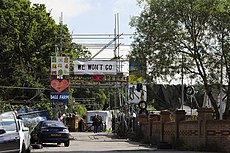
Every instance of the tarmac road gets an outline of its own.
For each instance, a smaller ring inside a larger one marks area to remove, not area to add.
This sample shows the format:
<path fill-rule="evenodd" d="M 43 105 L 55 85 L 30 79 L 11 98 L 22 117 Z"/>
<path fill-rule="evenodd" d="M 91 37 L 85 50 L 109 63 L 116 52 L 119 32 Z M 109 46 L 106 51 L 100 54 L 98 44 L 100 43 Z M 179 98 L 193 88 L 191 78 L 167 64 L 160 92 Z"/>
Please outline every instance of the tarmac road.
<path fill-rule="evenodd" d="M 157 150 L 159 149 L 149 147 L 136 142 L 129 141 L 128 139 L 117 139 L 113 133 L 106 133 L 100 132 L 102 133 L 82 132 L 71 132 L 73 139 L 72 139 L 69 147 L 64 147 L 64 143 L 57 147 L 57 144 L 45 144 L 43 148 L 41 149 L 32 149 L 32 153 L 99 153 L 97 152 L 104 153 L 117 153 L 115 152 L 124 153 L 129 153 L 135 151 L 135 153 L 154 152 L 155 153 L 203 153 L 201 152 L 183 151 L 169 150 L 161 150 L 163 149 Z"/>

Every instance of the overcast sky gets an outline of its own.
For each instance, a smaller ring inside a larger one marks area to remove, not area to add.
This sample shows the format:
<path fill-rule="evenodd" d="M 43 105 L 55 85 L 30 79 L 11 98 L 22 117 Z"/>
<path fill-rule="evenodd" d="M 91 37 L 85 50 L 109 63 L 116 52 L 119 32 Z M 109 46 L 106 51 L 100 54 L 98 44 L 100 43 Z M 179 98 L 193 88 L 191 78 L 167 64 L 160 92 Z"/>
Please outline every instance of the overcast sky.
<path fill-rule="evenodd" d="M 47 8 L 47 11 L 51 11 L 51 14 L 57 23 L 60 21 L 61 13 L 62 11 L 63 15 L 63 20 L 64 24 L 67 24 L 69 29 L 71 33 L 76 34 L 95 34 L 114 33 L 115 21 L 115 14 L 119 13 L 119 29 L 120 33 L 133 33 L 135 30 L 130 28 L 129 24 L 131 16 L 135 16 L 139 14 L 140 10 L 139 6 L 137 4 L 136 0 L 31 0 L 32 3 L 36 3 L 45 4 Z M 131 40 L 130 41 L 130 37 L 123 38 L 123 43 L 129 44 Z M 79 39 L 74 41 L 80 41 Z M 109 41 L 108 39 L 103 41 Z"/>

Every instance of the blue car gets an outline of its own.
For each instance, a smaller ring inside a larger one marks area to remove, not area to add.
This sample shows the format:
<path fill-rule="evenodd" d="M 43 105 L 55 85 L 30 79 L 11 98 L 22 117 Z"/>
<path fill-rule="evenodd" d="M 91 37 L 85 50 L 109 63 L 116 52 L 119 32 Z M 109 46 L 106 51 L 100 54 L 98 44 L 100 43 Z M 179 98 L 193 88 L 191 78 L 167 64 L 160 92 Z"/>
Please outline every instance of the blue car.
<path fill-rule="evenodd" d="M 40 121 L 31 132 L 31 144 L 40 144 L 42 145 L 44 143 L 57 143 L 58 145 L 62 143 L 64 143 L 65 148 L 66 147 L 69 147 L 70 143 L 70 134 L 68 129 L 63 123 L 63 122 L 55 120 L 47 120 L 43 121 Z"/>

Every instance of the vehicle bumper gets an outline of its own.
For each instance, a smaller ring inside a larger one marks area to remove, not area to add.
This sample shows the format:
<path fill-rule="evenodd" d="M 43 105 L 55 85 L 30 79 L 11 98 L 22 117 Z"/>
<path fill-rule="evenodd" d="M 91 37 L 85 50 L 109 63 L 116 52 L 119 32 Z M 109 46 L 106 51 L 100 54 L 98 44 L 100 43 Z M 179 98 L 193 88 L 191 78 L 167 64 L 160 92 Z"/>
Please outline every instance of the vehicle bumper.
<path fill-rule="evenodd" d="M 42 135 L 41 139 L 39 139 L 43 142 L 41 143 L 60 143 L 65 142 L 69 140 L 70 140 L 70 135 L 68 134 L 63 134 L 62 132 L 61 136 L 57 136 L 57 135 L 60 135 L 60 134 L 56 134 L 56 135 L 56 136 L 54 136 L 55 134 L 52 135 L 50 134 Z"/>

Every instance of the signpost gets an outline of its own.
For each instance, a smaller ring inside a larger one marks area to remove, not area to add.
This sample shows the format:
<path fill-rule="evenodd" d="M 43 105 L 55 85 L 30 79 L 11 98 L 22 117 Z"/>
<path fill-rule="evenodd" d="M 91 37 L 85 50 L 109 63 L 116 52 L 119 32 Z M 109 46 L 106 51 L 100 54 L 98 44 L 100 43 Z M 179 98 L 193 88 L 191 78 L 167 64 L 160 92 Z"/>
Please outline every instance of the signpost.
<path fill-rule="evenodd" d="M 53 102 L 68 102 L 69 100 L 69 71 L 70 61 L 69 57 L 58 57 L 54 56 L 56 57 L 51 57 L 51 85 L 50 100 Z"/>

